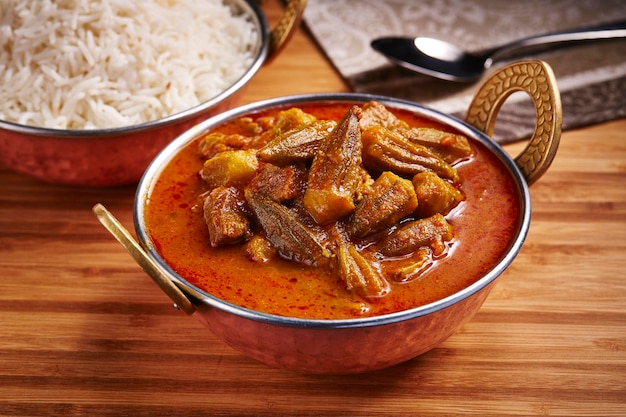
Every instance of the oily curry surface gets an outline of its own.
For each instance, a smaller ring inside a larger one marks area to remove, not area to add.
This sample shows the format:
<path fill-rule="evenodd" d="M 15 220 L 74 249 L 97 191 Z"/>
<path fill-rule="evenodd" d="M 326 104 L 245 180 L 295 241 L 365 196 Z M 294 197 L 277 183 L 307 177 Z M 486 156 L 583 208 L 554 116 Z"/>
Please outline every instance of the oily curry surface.
<path fill-rule="evenodd" d="M 148 196 L 145 209 L 145 227 L 159 255 L 185 280 L 222 300 L 254 310 L 284 316 L 319 319 L 339 319 L 379 315 L 409 309 L 441 299 L 466 287 L 489 271 L 506 252 L 519 225 L 519 197 L 514 181 L 501 163 L 482 145 L 461 137 L 447 127 L 400 110 L 386 109 L 377 103 L 358 105 L 336 103 L 267 110 L 225 123 L 187 145 L 164 167 Z M 396 133 L 409 137 L 418 131 L 443 147 L 446 152 L 412 149 L 412 157 L 397 150 Z M 290 128 L 283 128 L 280 142 L 268 134 L 284 121 L 280 117 L 293 117 Z M 455 150 L 449 143 L 454 139 L 463 146 Z"/>

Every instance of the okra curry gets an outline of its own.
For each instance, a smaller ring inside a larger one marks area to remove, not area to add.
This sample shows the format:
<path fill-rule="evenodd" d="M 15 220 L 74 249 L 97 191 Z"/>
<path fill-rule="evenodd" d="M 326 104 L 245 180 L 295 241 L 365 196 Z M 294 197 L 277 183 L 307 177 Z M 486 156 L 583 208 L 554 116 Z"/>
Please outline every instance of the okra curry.
<path fill-rule="evenodd" d="M 146 229 L 158 253 L 181 277 L 215 297 L 249 309 L 277 315 L 316 319 L 343 319 L 391 313 L 423 305 L 451 295 L 483 276 L 506 253 L 520 220 L 519 199 L 513 179 L 499 160 L 481 144 L 470 140 L 447 127 L 403 110 L 388 108 L 377 102 L 357 104 L 322 103 L 267 110 L 226 122 L 201 136 L 178 152 L 163 169 L 148 196 L 145 209 Z"/>

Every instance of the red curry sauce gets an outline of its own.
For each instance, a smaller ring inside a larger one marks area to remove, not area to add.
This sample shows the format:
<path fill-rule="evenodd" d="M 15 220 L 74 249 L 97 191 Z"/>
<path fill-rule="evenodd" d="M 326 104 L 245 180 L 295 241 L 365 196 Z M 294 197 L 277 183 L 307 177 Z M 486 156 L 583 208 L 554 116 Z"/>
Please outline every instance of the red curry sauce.
<path fill-rule="evenodd" d="M 179 152 L 164 168 L 149 194 L 145 210 L 145 225 L 158 253 L 180 276 L 194 285 L 223 300 L 254 310 L 283 316 L 319 319 L 340 319 L 387 314 L 423 305 L 451 295 L 473 283 L 494 266 L 507 250 L 519 224 L 519 199 L 516 185 L 504 165 L 481 144 L 470 141 L 474 152 L 471 158 L 456 165 L 461 181 L 461 190 L 467 198 L 445 217 L 454 229 L 454 238 L 447 254 L 418 279 L 403 283 L 390 282 L 391 290 L 385 297 L 367 302 L 346 290 L 334 275 L 324 270 L 280 259 L 274 259 L 266 264 L 250 261 L 241 246 L 211 248 L 199 197 L 206 189 L 198 175 L 204 161 L 198 156 L 197 142 L 192 142 Z M 314 115 L 319 119 L 340 119 L 349 106 L 345 104 L 299 106 L 306 112 Z M 391 109 L 395 114 L 411 126 L 435 127 L 442 130 L 451 129 L 405 112 Z M 251 115 L 255 118 L 275 114 L 277 110 Z M 227 134 L 233 124 L 227 124 L 218 128 Z"/>

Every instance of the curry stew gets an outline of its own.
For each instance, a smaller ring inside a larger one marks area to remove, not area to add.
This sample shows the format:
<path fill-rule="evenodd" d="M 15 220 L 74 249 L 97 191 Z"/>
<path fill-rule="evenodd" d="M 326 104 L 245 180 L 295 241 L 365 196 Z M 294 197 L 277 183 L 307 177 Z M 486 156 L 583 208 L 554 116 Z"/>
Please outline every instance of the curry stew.
<path fill-rule="evenodd" d="M 401 110 L 388 109 L 377 101 L 356 105 L 341 103 L 304 105 L 297 108 L 273 109 L 232 120 L 208 132 L 182 149 L 164 168 L 149 194 L 145 209 L 146 228 L 158 253 L 179 275 L 197 287 L 227 302 L 270 314 L 317 319 L 341 319 L 385 314 L 412 308 L 449 296 L 474 282 L 494 266 L 508 248 L 519 223 L 519 199 L 513 179 L 500 161 L 481 145 L 437 123 Z"/>

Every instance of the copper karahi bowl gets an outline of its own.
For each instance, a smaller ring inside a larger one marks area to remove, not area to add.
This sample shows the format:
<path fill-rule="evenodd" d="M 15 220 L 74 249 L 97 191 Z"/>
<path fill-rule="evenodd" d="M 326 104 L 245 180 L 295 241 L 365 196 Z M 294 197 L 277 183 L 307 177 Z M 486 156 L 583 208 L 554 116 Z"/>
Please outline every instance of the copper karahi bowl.
<path fill-rule="evenodd" d="M 248 83 L 262 66 L 277 55 L 300 23 L 306 0 L 291 1 L 274 29 L 269 28 L 265 15 L 254 0 L 230 0 L 227 4 L 250 20 L 256 28 L 258 38 L 254 47 L 252 62 L 244 74 L 231 85 L 216 96 L 191 108 L 160 119 L 135 125 L 114 128 L 77 130 L 44 128 L 18 124 L 0 120 L 0 163 L 15 171 L 52 183 L 85 186 L 113 186 L 137 183 L 151 160 L 171 141 L 180 134 L 206 118 L 220 113 L 235 106 Z"/>
<path fill-rule="evenodd" d="M 556 152 L 561 130 L 561 110 L 560 99 L 551 69 L 543 62 L 527 61 L 514 64 L 499 71 L 482 86 L 469 109 L 466 122 L 414 103 L 387 97 L 348 93 L 293 96 L 264 101 L 234 109 L 201 123 L 177 138 L 152 162 L 139 184 L 135 204 L 135 228 L 139 242 L 134 249 L 124 244 L 147 272 L 166 292 L 180 309 L 195 316 L 219 338 L 235 349 L 266 364 L 305 373 L 334 374 L 360 373 L 385 368 L 411 359 L 434 348 L 448 338 L 477 312 L 494 286 L 497 279 L 518 254 L 530 226 L 531 204 L 528 186 L 540 177 L 549 166 Z M 379 101 L 389 108 L 407 110 L 427 119 L 445 124 L 483 146 L 501 162 L 510 176 L 519 200 L 519 219 L 512 239 L 499 259 L 477 280 L 451 295 L 418 307 L 379 316 L 325 320 L 298 318 L 269 314 L 245 308 L 223 301 L 187 281 L 161 257 L 147 229 L 145 211 L 149 194 L 163 168 L 180 149 L 203 133 L 229 120 L 264 109 L 315 103 L 345 102 L 362 104 L 372 100 Z M 484 132 L 492 132 L 497 112 L 504 100 L 514 91 L 526 91 L 534 101 L 539 121 L 534 135 L 523 152 L 514 160 Z M 103 224 L 116 235 L 109 225 L 113 217 L 100 205 L 93 209 Z M 122 242 L 133 239 L 116 237 Z M 147 261 L 141 257 L 147 252 Z"/>

